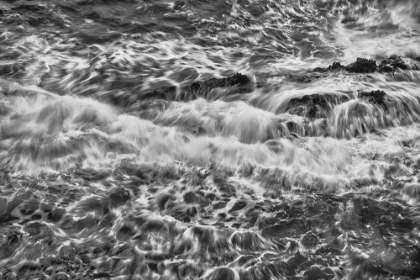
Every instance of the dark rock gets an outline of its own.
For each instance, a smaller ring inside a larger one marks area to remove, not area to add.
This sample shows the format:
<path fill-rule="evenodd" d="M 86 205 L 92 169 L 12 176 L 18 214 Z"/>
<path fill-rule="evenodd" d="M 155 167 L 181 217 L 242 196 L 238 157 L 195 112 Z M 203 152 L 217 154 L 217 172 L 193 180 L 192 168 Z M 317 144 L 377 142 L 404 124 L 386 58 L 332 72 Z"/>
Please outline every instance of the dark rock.
<path fill-rule="evenodd" d="M 376 71 L 377 69 L 376 61 L 363 58 L 357 58 L 356 62 L 349 65 L 345 67 L 346 70 L 350 72 L 359 73 L 372 73 Z"/>
<path fill-rule="evenodd" d="M 302 97 L 298 98 L 292 98 L 289 103 L 288 113 L 310 118 L 324 118 L 328 116 L 329 112 L 333 106 L 347 101 L 349 100 L 349 97 L 344 95 L 320 94 L 315 94 L 311 95 L 306 95 Z"/>
<path fill-rule="evenodd" d="M 393 69 L 393 72 L 394 71 L 398 69 L 407 70 L 420 70 L 420 63 L 414 59 L 401 57 L 401 56 L 394 55 L 389 57 L 389 58 L 382 61 L 379 67 L 383 72 L 391 72 L 388 70 Z"/>
<path fill-rule="evenodd" d="M 346 66 L 341 65 L 339 62 L 335 62 L 327 68 L 322 68 L 318 67 L 313 70 L 315 72 L 324 72 L 341 70 L 345 70 L 349 72 L 358 73 L 372 73 L 376 71 L 387 73 L 394 72 L 399 69 L 408 70 L 420 70 L 420 63 L 414 59 L 404 58 L 400 56 L 394 55 L 384 60 L 377 66 L 376 61 L 363 58 L 357 58 L 356 62 L 353 63 Z"/>
<path fill-rule="evenodd" d="M 359 94 L 359 98 L 361 98 L 365 99 L 370 103 L 376 104 L 382 106 L 385 110 L 387 107 L 387 101 L 385 97 L 386 97 L 386 93 L 383 91 L 378 90 L 376 91 L 366 92 L 362 92 Z"/>
<path fill-rule="evenodd" d="M 328 67 L 328 70 L 343 70 L 346 68 L 343 66 L 338 62 L 333 62 L 333 64 Z"/>
<path fill-rule="evenodd" d="M 328 68 L 317 67 L 313 69 L 313 72 L 328 72 Z M 257 87 L 263 87 L 259 85 L 258 85 Z"/>
<path fill-rule="evenodd" d="M 378 70 L 377 66 L 376 61 L 363 58 L 357 58 L 356 62 L 353 63 L 346 66 L 342 66 L 340 62 L 335 62 L 327 68 L 324 68 L 318 67 L 313 70 L 315 72 L 321 72 L 336 71 L 345 70 L 349 72 L 358 73 L 372 73 Z"/>
<path fill-rule="evenodd" d="M 231 77 L 219 79 L 214 78 L 203 82 L 199 81 L 195 82 L 191 84 L 190 89 L 194 95 L 201 97 L 205 97 L 213 100 L 218 99 L 208 95 L 212 90 L 218 88 L 226 88 L 235 86 L 239 87 L 235 91 L 230 93 L 246 93 L 252 91 L 251 80 L 245 75 L 239 74 L 241 73 L 237 73 Z"/>
<path fill-rule="evenodd" d="M 396 67 L 390 66 L 383 62 L 379 65 L 378 70 L 379 72 L 383 72 L 388 73 L 392 72 L 392 73 L 396 71 L 397 70 Z"/>

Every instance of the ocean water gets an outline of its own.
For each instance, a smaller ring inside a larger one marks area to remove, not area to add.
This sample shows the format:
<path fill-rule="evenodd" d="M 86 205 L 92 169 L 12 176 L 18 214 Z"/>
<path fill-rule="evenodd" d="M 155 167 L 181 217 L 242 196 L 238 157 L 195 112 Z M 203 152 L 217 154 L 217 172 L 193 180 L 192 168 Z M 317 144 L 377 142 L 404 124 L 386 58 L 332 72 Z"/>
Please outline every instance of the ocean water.
<path fill-rule="evenodd" d="M 112 279 L 211 280 L 420 279 L 420 0 L 60 0 L 39 1 L 0 1 L 0 279 Z"/>

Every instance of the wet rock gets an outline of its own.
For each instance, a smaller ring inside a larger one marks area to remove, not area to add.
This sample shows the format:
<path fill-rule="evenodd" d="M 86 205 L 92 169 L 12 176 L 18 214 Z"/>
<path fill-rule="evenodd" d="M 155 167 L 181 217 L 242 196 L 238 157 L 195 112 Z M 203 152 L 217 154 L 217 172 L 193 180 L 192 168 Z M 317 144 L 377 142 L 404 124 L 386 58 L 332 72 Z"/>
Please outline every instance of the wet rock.
<path fill-rule="evenodd" d="M 356 73 L 372 73 L 378 71 L 384 73 L 393 73 L 399 70 L 420 70 L 420 62 L 415 59 L 394 55 L 390 57 L 381 61 L 380 65 L 377 65 L 376 61 L 363 58 L 357 58 L 356 62 L 353 63 L 346 66 L 341 65 L 340 62 L 335 62 L 327 68 L 318 67 L 313 70 L 313 72 L 324 72 L 345 70 L 349 72 Z"/>
<path fill-rule="evenodd" d="M 378 69 L 379 72 L 390 73 L 394 73 L 397 69 L 395 67 L 387 65 L 382 62 L 379 66 Z"/>
<path fill-rule="evenodd" d="M 226 88 L 236 86 L 235 90 L 229 92 L 229 94 L 242 93 L 247 93 L 253 91 L 251 80 L 245 75 L 239 74 L 241 73 L 237 73 L 231 77 L 218 79 L 214 78 L 203 82 L 199 81 L 195 82 L 190 86 L 189 90 L 195 95 L 199 97 L 205 97 L 212 100 L 218 99 L 218 97 L 209 95 L 213 89 L 220 88 Z"/>
<path fill-rule="evenodd" d="M 417 61 L 410 58 L 403 57 L 395 55 L 391 56 L 387 59 L 383 60 L 379 66 L 380 71 L 387 72 L 391 72 L 391 68 L 393 72 L 394 71 L 398 69 L 407 70 L 420 70 L 420 63 Z"/>
<path fill-rule="evenodd" d="M 350 72 L 359 73 L 372 73 L 376 71 L 377 70 L 377 66 L 376 61 L 363 58 L 357 58 L 356 62 L 349 65 L 345 67 L 346 70 Z"/>
<path fill-rule="evenodd" d="M 298 98 L 292 98 L 289 103 L 288 113 L 305 117 L 314 118 L 326 118 L 333 106 L 347 101 L 349 100 L 349 97 L 344 95 L 320 94 L 315 94 L 311 95 L 306 95 L 302 97 Z"/>
<path fill-rule="evenodd" d="M 349 72 L 358 73 L 372 73 L 376 71 L 377 69 L 376 61 L 363 58 L 357 58 L 356 62 L 353 63 L 346 66 L 342 66 L 340 62 L 335 62 L 327 68 L 318 67 L 313 70 L 315 72 L 323 72 L 336 71 L 345 70 Z"/>
<path fill-rule="evenodd" d="M 334 63 L 327 68 L 319 67 L 318 67 L 314 69 L 313 68 L 313 72 L 321 72 L 336 71 L 345 70 L 345 67 L 339 62 L 332 62 Z"/>
<path fill-rule="evenodd" d="M 343 67 L 339 62 L 333 62 L 333 64 L 328 67 L 328 70 L 341 70 L 345 69 L 344 65 Z"/>
<path fill-rule="evenodd" d="M 359 93 L 359 97 L 365 99 L 370 103 L 376 104 L 382 106 L 385 110 L 387 107 L 386 93 L 383 91 L 377 90 L 375 91 L 367 92 L 363 92 Z"/>

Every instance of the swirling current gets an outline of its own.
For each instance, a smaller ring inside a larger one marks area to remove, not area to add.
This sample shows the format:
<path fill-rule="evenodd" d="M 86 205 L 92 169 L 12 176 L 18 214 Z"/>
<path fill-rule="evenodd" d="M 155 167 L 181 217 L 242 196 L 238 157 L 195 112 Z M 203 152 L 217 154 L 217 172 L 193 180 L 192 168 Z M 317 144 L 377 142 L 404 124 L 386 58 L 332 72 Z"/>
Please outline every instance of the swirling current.
<path fill-rule="evenodd" d="M 43 0 L 0 1 L 0 279 L 110 279 L 211 280 L 420 279 L 420 0 Z"/>

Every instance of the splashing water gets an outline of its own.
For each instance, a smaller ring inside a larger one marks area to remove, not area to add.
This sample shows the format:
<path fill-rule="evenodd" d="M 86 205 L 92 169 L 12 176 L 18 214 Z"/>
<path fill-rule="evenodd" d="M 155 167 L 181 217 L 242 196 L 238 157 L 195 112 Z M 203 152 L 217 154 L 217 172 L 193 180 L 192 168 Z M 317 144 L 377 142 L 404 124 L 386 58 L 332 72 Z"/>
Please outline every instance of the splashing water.
<path fill-rule="evenodd" d="M 420 2 L 415 0 L 290 0 L 108 1 L 100 0 L 54 1 L 1 1 L 0 9 L 0 279 L 210 279 L 214 280 L 299 279 L 416 279 L 420 277 L 420 181 Z"/>

